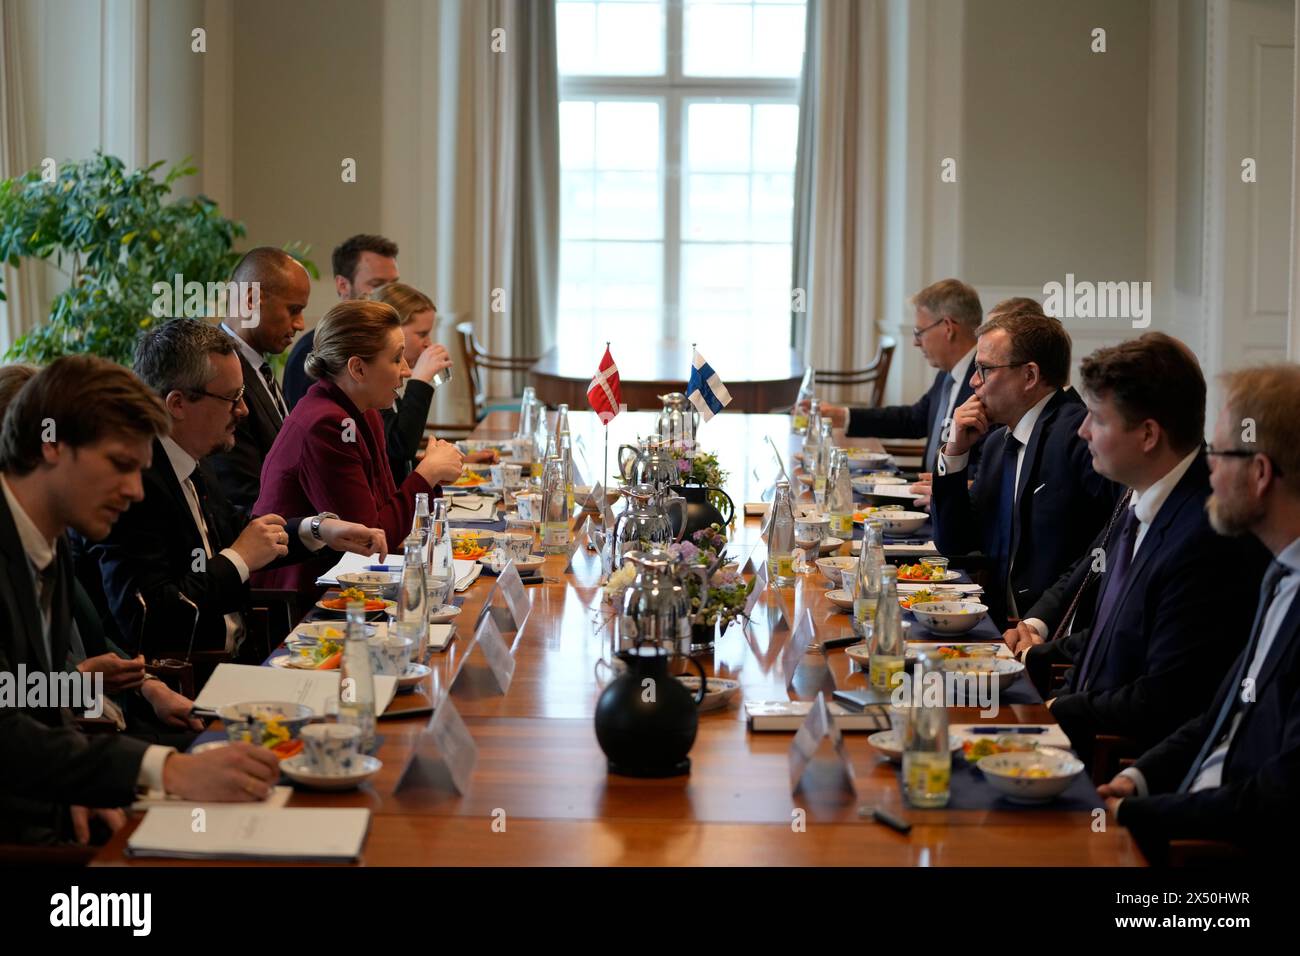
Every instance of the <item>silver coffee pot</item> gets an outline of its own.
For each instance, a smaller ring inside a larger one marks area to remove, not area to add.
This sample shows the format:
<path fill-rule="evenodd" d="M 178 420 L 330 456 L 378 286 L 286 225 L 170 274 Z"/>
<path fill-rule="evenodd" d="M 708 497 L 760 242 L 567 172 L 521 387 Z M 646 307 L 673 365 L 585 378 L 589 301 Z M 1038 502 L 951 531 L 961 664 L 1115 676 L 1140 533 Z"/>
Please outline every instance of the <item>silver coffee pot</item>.
<path fill-rule="evenodd" d="M 699 412 L 681 391 L 658 396 L 663 405 L 656 422 L 656 432 L 661 440 L 677 447 L 689 447 L 693 445 L 699 422 Z"/>

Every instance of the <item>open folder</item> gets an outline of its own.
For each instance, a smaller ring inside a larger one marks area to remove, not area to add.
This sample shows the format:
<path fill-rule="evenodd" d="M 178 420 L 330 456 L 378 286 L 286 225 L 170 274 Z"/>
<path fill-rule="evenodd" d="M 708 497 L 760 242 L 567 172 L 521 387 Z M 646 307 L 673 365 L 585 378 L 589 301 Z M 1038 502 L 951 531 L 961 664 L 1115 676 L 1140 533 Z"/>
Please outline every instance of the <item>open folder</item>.
<path fill-rule="evenodd" d="M 339 700 L 340 671 L 296 670 L 248 665 L 223 663 L 218 665 L 195 701 L 195 710 L 214 712 L 227 705 L 261 701 L 281 701 L 299 703 L 310 707 L 317 716 L 327 713 L 327 702 Z M 375 675 L 374 679 L 376 714 L 382 714 L 394 697 L 398 680 L 392 676 Z"/>
<path fill-rule="evenodd" d="M 314 862 L 359 861 L 370 821 L 370 810 L 362 808 L 291 808 L 267 809 L 260 806 L 207 804 L 203 809 L 203 827 L 197 827 L 193 807 L 154 807 L 145 814 L 144 819 L 128 839 L 126 852 L 128 856 L 194 859 L 287 860 Z"/>

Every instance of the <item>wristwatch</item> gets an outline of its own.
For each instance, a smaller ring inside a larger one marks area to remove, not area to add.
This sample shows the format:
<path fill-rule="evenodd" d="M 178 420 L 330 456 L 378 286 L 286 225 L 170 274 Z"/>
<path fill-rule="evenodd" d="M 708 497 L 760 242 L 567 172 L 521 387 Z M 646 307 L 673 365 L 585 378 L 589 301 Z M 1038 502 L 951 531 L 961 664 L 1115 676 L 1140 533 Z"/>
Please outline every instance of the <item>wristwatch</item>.
<path fill-rule="evenodd" d="M 320 541 L 324 540 L 320 530 L 321 523 L 326 519 L 338 519 L 339 515 L 329 512 L 322 512 L 314 517 L 311 521 L 310 528 L 310 532 L 314 539 Z"/>

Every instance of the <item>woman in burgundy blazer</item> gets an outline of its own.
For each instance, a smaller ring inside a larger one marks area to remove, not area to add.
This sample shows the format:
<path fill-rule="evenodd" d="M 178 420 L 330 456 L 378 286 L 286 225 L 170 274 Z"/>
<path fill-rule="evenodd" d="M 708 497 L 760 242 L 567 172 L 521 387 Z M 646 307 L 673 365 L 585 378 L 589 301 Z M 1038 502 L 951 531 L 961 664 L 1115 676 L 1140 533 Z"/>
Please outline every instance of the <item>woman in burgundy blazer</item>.
<path fill-rule="evenodd" d="M 390 471 L 380 410 L 391 406 L 402 383 L 411 373 L 404 357 L 404 339 L 396 311 L 384 303 L 354 300 L 338 304 L 320 322 L 304 368 L 315 382 L 285 420 L 262 466 L 260 495 L 253 509 L 254 515 L 334 512 L 344 519 L 384 529 L 389 552 L 400 553 L 413 521 L 415 495 L 421 491 L 440 495 L 439 483 L 456 480 L 461 470 L 461 456 L 455 446 L 443 441 L 432 442 L 417 468 L 397 487 Z M 313 591 L 316 577 L 330 566 L 334 556 L 328 553 L 315 560 L 253 575 L 255 586 Z"/>

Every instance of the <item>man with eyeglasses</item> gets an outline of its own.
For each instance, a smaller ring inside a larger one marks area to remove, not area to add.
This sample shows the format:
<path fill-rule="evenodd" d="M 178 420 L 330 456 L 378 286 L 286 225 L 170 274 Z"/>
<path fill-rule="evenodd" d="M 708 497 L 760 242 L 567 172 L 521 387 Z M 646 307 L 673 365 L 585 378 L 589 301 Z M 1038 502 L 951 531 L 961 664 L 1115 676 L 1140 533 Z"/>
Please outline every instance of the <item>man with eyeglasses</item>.
<path fill-rule="evenodd" d="M 249 296 L 241 311 L 251 318 L 228 318 L 220 328 L 235 343 L 243 377 L 246 412 L 235 425 L 235 441 L 229 449 L 212 454 L 209 462 L 231 504 L 250 510 L 260 493 L 260 468 L 288 413 L 288 405 L 270 365 L 270 357 L 281 354 L 292 343 L 294 335 L 305 327 L 304 315 L 310 296 L 310 280 L 304 266 L 285 251 L 272 247 L 259 247 L 249 251 L 234 268 L 232 281 Z"/>
<path fill-rule="evenodd" d="M 868 436 L 882 438 L 928 438 L 922 458 L 922 472 L 932 472 L 947 423 L 951 422 L 952 412 L 972 394 L 968 373 L 975 354 L 976 340 L 975 331 L 983 319 L 983 310 L 976 290 L 960 280 L 950 278 L 932 284 L 916 293 L 911 300 L 916 314 L 911 340 L 931 366 L 939 370 L 928 392 L 914 404 L 874 408 L 850 407 L 822 404 L 822 412 L 837 427 L 845 427 L 847 437 Z M 971 477 L 977 473 L 979 442 L 972 449 Z"/>
<path fill-rule="evenodd" d="M 984 596 L 991 620 L 1004 630 L 1069 568 L 1107 520 L 1122 490 L 1093 469 L 1086 442 L 1076 433 L 1087 411 L 1075 390 L 1067 388 L 1070 365 L 1071 339 L 1059 321 L 1024 309 L 992 318 L 977 330 L 978 343 L 971 382 L 975 393 L 955 411 L 950 436 L 940 455 L 933 487 L 934 540 L 941 554 L 984 553 L 992 564 Z M 976 440 L 987 435 L 980 471 L 973 484 L 967 485 L 970 450 Z"/>
<path fill-rule="evenodd" d="M 1245 642 L 1258 587 L 1269 557 L 1253 539 L 1233 540 L 1216 534 L 1205 512 L 1210 490 L 1209 467 L 1203 450 L 1206 384 L 1199 363 L 1185 344 L 1161 332 L 1153 332 L 1094 352 L 1080 363 L 1081 393 L 1088 410 L 1079 433 L 1087 442 L 1095 470 L 1129 489 L 1105 527 L 1070 570 L 1029 609 L 1016 629 L 1006 631 L 1007 643 L 1020 655 L 1079 756 L 1090 762 L 1097 735 L 1123 736 L 1142 748 L 1152 746 L 1208 706 L 1224 673 Z M 1052 687 L 1052 665 L 1070 667 L 1063 688 Z"/>
<path fill-rule="evenodd" d="M 251 572 L 275 565 L 301 561 L 325 547 L 362 554 L 387 553 L 383 532 L 326 515 L 290 520 L 270 513 L 252 520 L 229 502 L 204 459 L 235 446 L 237 425 L 246 415 L 244 375 L 233 338 L 198 320 L 175 319 L 146 331 L 138 344 L 134 371 L 160 396 L 171 420 L 171 435 L 155 440 L 151 465 L 143 473 L 144 497 L 123 514 L 106 538 L 89 548 L 101 568 L 103 592 L 127 651 L 152 656 L 188 652 L 191 634 L 194 650 L 224 650 L 237 659 L 256 662 L 256 651 L 243 645 Z"/>
<path fill-rule="evenodd" d="M 1237 611 L 1253 617 L 1245 647 L 1226 672 L 1210 705 L 1098 790 L 1118 822 L 1129 828 L 1150 858 L 1159 862 L 1172 839 L 1225 840 L 1258 854 L 1280 855 L 1300 842 L 1294 811 L 1300 803 L 1300 583 L 1300 427 L 1295 411 L 1300 405 L 1300 366 L 1289 364 L 1238 371 L 1225 376 L 1225 395 L 1209 450 L 1211 495 L 1205 505 L 1215 532 L 1230 536 L 1250 535 L 1259 540 L 1273 556 L 1258 591 L 1257 606 Z M 1219 568 L 1225 580 L 1240 573 L 1240 568 Z"/>

